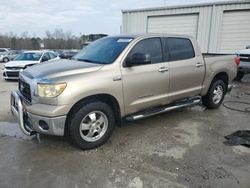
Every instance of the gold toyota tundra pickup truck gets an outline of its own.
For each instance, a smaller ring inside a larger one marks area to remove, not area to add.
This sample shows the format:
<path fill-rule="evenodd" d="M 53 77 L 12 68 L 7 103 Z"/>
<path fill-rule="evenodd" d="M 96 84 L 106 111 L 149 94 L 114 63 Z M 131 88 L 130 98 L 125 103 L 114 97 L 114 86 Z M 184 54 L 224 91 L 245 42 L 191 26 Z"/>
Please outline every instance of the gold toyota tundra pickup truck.
<path fill-rule="evenodd" d="M 192 37 L 185 36 L 158 34 L 147 34 L 145 35 L 125 35 L 105 37 L 92 43 L 78 53 L 70 60 L 60 60 L 53 62 L 44 63 L 30 67 L 21 72 L 19 79 L 19 89 L 11 93 L 11 110 L 17 120 L 22 131 L 27 135 L 38 133 L 61 136 L 65 135 L 82 149 L 90 149 L 100 146 L 108 140 L 115 126 L 123 120 L 131 121 L 179 108 L 201 103 L 208 108 L 218 108 L 221 104 L 225 95 L 231 88 L 231 82 L 236 76 L 239 59 L 235 55 L 202 54 L 197 43 Z"/>

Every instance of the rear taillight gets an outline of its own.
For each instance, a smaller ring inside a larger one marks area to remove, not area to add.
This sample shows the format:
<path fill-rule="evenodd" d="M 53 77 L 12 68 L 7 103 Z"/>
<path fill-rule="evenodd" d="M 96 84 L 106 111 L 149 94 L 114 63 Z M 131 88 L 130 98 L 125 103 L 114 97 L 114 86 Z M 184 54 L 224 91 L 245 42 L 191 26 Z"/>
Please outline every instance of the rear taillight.
<path fill-rule="evenodd" d="M 235 57 L 234 60 L 236 65 L 239 66 L 240 64 L 240 57 Z"/>

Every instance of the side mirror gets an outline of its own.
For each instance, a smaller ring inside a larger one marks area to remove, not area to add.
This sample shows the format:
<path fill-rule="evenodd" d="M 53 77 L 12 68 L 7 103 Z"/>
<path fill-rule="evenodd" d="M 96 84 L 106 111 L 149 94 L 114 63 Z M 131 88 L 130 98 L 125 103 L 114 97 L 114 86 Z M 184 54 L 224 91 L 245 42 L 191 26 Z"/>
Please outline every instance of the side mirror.
<path fill-rule="evenodd" d="M 134 53 L 131 57 L 127 58 L 125 64 L 126 67 L 131 67 L 135 65 L 139 65 L 150 64 L 151 62 L 151 58 L 149 54 L 139 53 Z"/>

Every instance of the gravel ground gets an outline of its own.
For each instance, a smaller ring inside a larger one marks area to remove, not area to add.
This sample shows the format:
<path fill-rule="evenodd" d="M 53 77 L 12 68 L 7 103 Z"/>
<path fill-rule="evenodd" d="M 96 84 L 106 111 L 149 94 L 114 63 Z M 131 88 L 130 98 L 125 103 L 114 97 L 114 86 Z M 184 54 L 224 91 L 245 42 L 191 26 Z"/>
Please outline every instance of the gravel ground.
<path fill-rule="evenodd" d="M 97 149 L 88 151 L 82 151 L 70 145 L 61 137 L 41 136 L 39 142 L 35 137 L 29 138 L 22 135 L 10 114 L 9 107 L 9 97 L 10 91 L 17 88 L 17 82 L 7 82 L 0 78 L 0 119 L 0 187 L 78 187 L 153 187 L 233 187 L 250 188 L 250 149 L 243 146 L 227 146 L 223 144 L 225 136 L 237 130 L 249 129 L 250 121 L 249 113 L 230 110 L 222 106 L 216 110 L 208 110 L 201 106 L 185 108 L 131 123 L 126 123 L 116 129 L 108 142 L 103 146 Z M 250 74 L 241 82 L 236 82 L 233 91 L 225 97 L 225 101 L 241 101 L 250 102 Z M 241 109 L 246 108 L 241 104 L 231 104 L 231 107 Z"/>

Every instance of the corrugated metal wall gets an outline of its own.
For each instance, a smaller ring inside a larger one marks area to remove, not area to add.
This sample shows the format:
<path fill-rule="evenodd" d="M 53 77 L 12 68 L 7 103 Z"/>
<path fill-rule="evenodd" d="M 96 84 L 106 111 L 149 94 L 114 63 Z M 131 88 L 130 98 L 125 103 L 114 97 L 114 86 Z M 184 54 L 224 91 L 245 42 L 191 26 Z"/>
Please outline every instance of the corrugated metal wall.
<path fill-rule="evenodd" d="M 123 15 L 122 30 L 124 34 L 137 33 L 143 33 L 148 32 L 148 21 L 149 17 L 157 16 L 172 15 L 192 14 L 195 13 L 199 14 L 197 33 L 197 40 L 201 48 L 204 53 L 208 52 L 212 53 L 216 53 L 220 52 L 221 37 L 222 33 L 223 18 L 223 14 L 225 11 L 236 10 L 250 10 L 250 1 L 241 1 L 243 2 L 237 1 L 239 2 L 231 2 L 219 4 L 210 4 L 205 6 L 201 5 L 197 5 L 192 7 L 183 7 L 169 8 L 163 9 L 165 8 L 138 10 L 133 10 L 123 11 Z M 250 38 L 245 40 L 248 40 L 250 45 Z M 249 17 L 245 19 L 250 19 Z M 240 33 L 240 27 L 239 30 Z"/>
<path fill-rule="evenodd" d="M 147 29 L 148 27 L 148 32 L 153 33 L 170 33 L 181 34 L 185 33 L 187 35 L 197 38 L 198 22 L 199 18 L 199 14 L 195 13 L 191 13 L 193 14 L 175 15 L 170 15 L 158 16 L 148 17 L 148 22 Z"/>
<path fill-rule="evenodd" d="M 221 32 L 221 36 L 220 41 L 221 41 L 219 49 L 220 52 L 235 51 L 233 50 L 238 49 L 244 46 L 249 45 L 250 41 L 250 10 L 242 10 L 240 11 L 225 11 L 223 15 L 223 20 Z"/>

